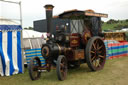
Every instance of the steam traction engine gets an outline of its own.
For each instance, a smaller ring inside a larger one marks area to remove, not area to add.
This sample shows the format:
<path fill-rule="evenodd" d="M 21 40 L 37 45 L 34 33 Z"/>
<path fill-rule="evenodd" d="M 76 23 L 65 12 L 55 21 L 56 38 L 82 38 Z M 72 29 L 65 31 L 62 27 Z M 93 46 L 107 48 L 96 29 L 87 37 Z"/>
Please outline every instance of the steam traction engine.
<path fill-rule="evenodd" d="M 63 80 L 66 79 L 67 73 L 67 69 L 70 68 L 75 67 L 73 68 L 78 67 L 83 63 L 87 63 L 88 67 L 92 70 L 90 71 L 95 71 L 103 69 L 105 63 L 106 57 L 106 51 L 105 46 L 103 40 L 102 40 L 104 36 L 102 32 L 101 31 L 101 17 L 107 17 L 108 15 L 106 14 L 96 13 L 92 10 L 88 10 L 84 11 L 76 10 L 65 11 L 65 12 L 57 16 L 52 17 L 52 10 L 54 6 L 50 5 L 45 5 L 46 10 L 47 26 L 47 39 L 46 44 L 43 44 L 41 49 L 41 53 L 44 58 L 45 58 L 46 62 L 47 63 L 43 66 L 41 66 L 41 63 L 39 58 L 38 57 L 34 57 L 30 62 L 29 66 L 29 70 L 30 78 L 33 80 L 35 80 L 39 78 L 41 74 L 41 72 L 45 70 L 49 71 L 51 70 L 51 66 L 55 66 L 56 68 L 57 76 L 59 80 Z M 70 21 L 71 22 L 66 24 L 66 25 L 60 28 L 56 28 L 56 35 L 55 33 L 53 38 L 52 34 L 53 35 L 51 31 L 52 27 L 52 18 L 69 19 Z M 67 28 L 66 26 L 69 25 L 70 24 L 70 33 L 66 32 Z"/>

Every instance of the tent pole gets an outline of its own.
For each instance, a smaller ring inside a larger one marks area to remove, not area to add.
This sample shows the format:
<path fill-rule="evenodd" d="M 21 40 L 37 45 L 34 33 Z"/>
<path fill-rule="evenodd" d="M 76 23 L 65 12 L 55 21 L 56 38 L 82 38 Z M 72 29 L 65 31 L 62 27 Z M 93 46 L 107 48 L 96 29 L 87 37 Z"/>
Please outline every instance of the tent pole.
<path fill-rule="evenodd" d="M 22 55 L 22 71 L 24 74 L 24 53 L 23 40 L 23 31 L 21 29 L 21 43 Z M 22 29 L 23 29 L 22 18 L 22 12 L 21 1 L 19 2 L 20 14 L 20 21 Z"/>
<path fill-rule="evenodd" d="M 1 1 L 10 3 L 19 4 L 19 2 L 8 1 L 4 0 L 0 0 Z"/>

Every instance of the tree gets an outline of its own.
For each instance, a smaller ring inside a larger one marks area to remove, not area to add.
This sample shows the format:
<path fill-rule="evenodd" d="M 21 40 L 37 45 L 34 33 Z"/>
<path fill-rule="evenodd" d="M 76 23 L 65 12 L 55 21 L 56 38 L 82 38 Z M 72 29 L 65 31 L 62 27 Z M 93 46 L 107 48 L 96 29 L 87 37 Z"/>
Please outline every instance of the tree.
<path fill-rule="evenodd" d="M 33 30 L 33 27 L 26 27 L 23 29 Z"/>
<path fill-rule="evenodd" d="M 128 19 L 124 20 L 127 22 L 128 22 Z"/>
<path fill-rule="evenodd" d="M 104 21 L 101 21 L 101 24 L 104 24 Z"/>
<path fill-rule="evenodd" d="M 118 21 L 120 20 L 109 19 L 111 20 L 107 21 L 107 24 L 112 24 L 120 22 Z"/>

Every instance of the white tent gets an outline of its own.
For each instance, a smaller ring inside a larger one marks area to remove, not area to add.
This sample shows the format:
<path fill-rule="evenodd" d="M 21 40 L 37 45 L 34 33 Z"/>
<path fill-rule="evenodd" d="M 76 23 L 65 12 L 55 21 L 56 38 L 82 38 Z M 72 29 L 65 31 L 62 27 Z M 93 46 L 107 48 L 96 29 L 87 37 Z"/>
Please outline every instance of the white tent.
<path fill-rule="evenodd" d="M 23 38 L 35 38 L 40 37 L 41 38 L 43 34 L 44 38 L 46 38 L 46 33 L 43 33 L 32 30 L 27 30 L 25 29 L 21 32 L 23 32 Z"/>
<path fill-rule="evenodd" d="M 23 71 L 22 57 L 21 44 L 21 30 L 22 30 L 21 26 L 17 23 L 9 19 L 8 19 L 1 17 L 0 18 L 0 50 L 1 48 L 0 53 L 0 75 L 2 76 L 6 75 L 4 76 L 9 76 L 15 74 L 22 73 Z"/>
<path fill-rule="evenodd" d="M 18 23 L 13 21 L 14 20 L 7 19 L 1 16 L 0 17 L 0 25 L 20 25 Z"/>

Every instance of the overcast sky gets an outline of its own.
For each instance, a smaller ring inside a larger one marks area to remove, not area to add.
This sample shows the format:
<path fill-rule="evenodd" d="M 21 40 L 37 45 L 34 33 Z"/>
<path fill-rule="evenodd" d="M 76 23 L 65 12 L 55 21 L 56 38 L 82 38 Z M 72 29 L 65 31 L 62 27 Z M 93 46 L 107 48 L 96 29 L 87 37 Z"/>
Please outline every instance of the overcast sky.
<path fill-rule="evenodd" d="M 62 12 L 66 10 L 75 9 L 83 10 L 92 9 L 96 12 L 103 13 L 105 13 L 109 15 L 108 19 L 101 19 L 103 20 L 114 19 L 118 20 L 116 19 L 128 19 L 128 0 L 21 0 L 22 2 L 22 7 L 23 27 L 25 27 L 32 26 L 33 28 L 33 21 L 43 19 L 45 19 L 45 10 L 43 6 L 46 4 L 53 4 L 55 7 L 53 13 L 53 15 L 57 15 L 57 14 Z M 0 3 L 0 16 L 3 16 L 7 18 L 19 18 L 19 9 L 17 5 L 11 5 Z M 18 0 L 10 0 L 13 1 L 20 1 Z"/>

